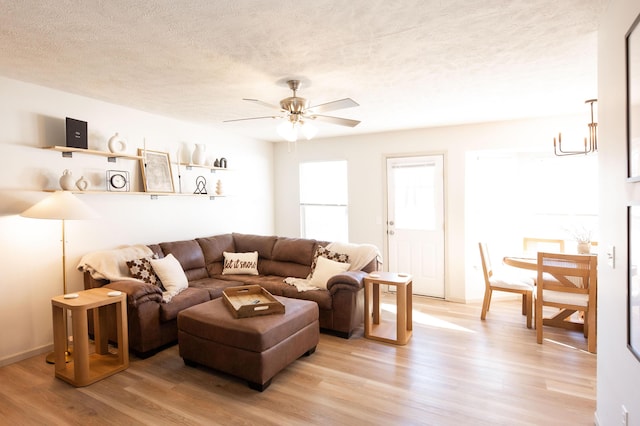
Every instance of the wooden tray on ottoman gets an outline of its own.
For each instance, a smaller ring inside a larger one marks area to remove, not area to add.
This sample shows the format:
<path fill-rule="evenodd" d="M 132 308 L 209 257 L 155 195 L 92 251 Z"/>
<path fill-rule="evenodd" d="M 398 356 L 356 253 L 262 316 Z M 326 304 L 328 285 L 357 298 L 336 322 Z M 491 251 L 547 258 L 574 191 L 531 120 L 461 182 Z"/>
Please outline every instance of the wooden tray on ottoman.
<path fill-rule="evenodd" d="M 237 318 L 244 318 L 262 315 L 277 314 L 285 314 L 285 306 L 273 297 L 273 295 L 265 289 L 258 285 L 249 285 L 226 288 L 223 292 L 223 300 L 232 313 Z"/>

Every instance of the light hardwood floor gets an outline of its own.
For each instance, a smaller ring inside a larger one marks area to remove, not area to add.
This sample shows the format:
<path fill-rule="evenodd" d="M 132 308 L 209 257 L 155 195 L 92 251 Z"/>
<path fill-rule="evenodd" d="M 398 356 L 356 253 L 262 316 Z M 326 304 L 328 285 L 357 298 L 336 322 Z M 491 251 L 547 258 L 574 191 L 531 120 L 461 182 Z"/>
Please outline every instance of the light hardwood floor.
<path fill-rule="evenodd" d="M 142 425 L 182 424 L 287 425 L 585 425 L 594 424 L 596 356 L 586 352 L 586 341 L 580 333 L 545 328 L 545 342 L 538 346 L 534 330 L 526 328 L 519 301 L 493 301 L 486 321 L 480 321 L 480 304 L 456 304 L 414 296 L 414 335 L 406 346 L 396 346 L 362 338 L 362 330 L 349 340 L 323 334 L 316 352 L 295 362 L 275 377 L 270 387 L 261 393 L 249 389 L 243 381 L 202 367 L 194 368 L 185 366 L 175 346 L 144 360 L 133 357 L 129 369 L 85 388 L 75 388 L 53 377 L 53 366 L 46 364 L 42 355 L 0 368 L 0 424 L 31 425 L 93 424 Z M 386 295 L 383 302 L 392 300 Z"/>

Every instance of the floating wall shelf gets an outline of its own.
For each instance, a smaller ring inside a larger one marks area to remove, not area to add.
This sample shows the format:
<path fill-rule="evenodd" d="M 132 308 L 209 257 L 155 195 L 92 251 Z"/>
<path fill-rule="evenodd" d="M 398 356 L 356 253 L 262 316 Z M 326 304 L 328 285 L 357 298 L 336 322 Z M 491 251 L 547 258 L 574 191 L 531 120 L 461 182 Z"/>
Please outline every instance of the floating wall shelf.
<path fill-rule="evenodd" d="M 161 196 L 172 196 L 195 197 L 209 198 L 210 200 L 214 200 L 216 198 L 222 198 L 226 195 L 208 194 L 173 193 L 157 192 L 151 192 L 129 191 L 114 191 L 92 190 L 85 191 L 75 190 L 71 191 L 74 194 L 99 194 L 122 195 L 144 195 L 149 196 L 153 199 L 156 199 Z M 59 189 L 48 189 L 44 192 L 52 192 L 59 191 Z"/>
<path fill-rule="evenodd" d="M 180 166 L 185 166 L 187 170 L 191 170 L 194 168 L 201 168 L 208 169 L 213 173 L 214 173 L 219 170 L 224 171 L 228 170 L 227 168 L 217 167 L 211 166 L 201 165 L 190 163 L 179 163 Z"/>
<path fill-rule="evenodd" d="M 123 158 L 135 160 L 139 160 L 143 158 L 140 156 L 102 151 L 86 149 L 69 147 L 61 146 L 53 146 L 51 147 L 45 147 L 45 149 L 61 152 L 63 157 L 68 158 L 72 157 L 73 153 L 77 153 L 107 157 L 109 162 L 116 162 L 116 158 Z"/>

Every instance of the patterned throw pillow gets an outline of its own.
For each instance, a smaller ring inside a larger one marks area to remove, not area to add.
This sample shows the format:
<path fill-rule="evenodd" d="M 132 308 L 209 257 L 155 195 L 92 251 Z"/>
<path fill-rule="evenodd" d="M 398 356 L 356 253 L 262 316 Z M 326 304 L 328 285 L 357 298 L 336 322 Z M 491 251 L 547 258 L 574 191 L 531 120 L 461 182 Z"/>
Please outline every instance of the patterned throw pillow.
<path fill-rule="evenodd" d="M 319 246 L 315 252 L 311 266 L 311 271 L 308 277 L 310 279 L 315 271 L 317 264 L 318 257 L 323 257 L 336 262 L 343 263 L 349 263 L 349 256 L 346 254 L 334 252 L 325 248 L 326 247 Z"/>
<path fill-rule="evenodd" d="M 147 283 L 152 284 L 157 286 L 164 292 L 166 290 L 162 283 L 160 279 L 156 274 L 152 266 L 149 258 L 142 258 L 140 259 L 132 260 L 126 262 L 132 277 L 139 279 Z"/>

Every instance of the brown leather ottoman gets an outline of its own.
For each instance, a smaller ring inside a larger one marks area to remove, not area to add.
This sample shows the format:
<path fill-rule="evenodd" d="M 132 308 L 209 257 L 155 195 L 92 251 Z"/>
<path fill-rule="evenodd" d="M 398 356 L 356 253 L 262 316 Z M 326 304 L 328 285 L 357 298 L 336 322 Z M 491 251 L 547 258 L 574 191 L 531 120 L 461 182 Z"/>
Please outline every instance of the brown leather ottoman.
<path fill-rule="evenodd" d="M 313 353 L 319 341 L 319 313 L 317 303 L 309 301 L 275 296 L 285 307 L 285 313 L 259 316 L 248 318 L 235 318 L 220 298 L 193 306 L 180 312 L 177 316 L 179 352 L 186 365 L 203 365 L 247 380 L 251 388 L 262 391 L 269 386 L 273 377 L 280 371 L 303 355 L 309 355 Z"/>

